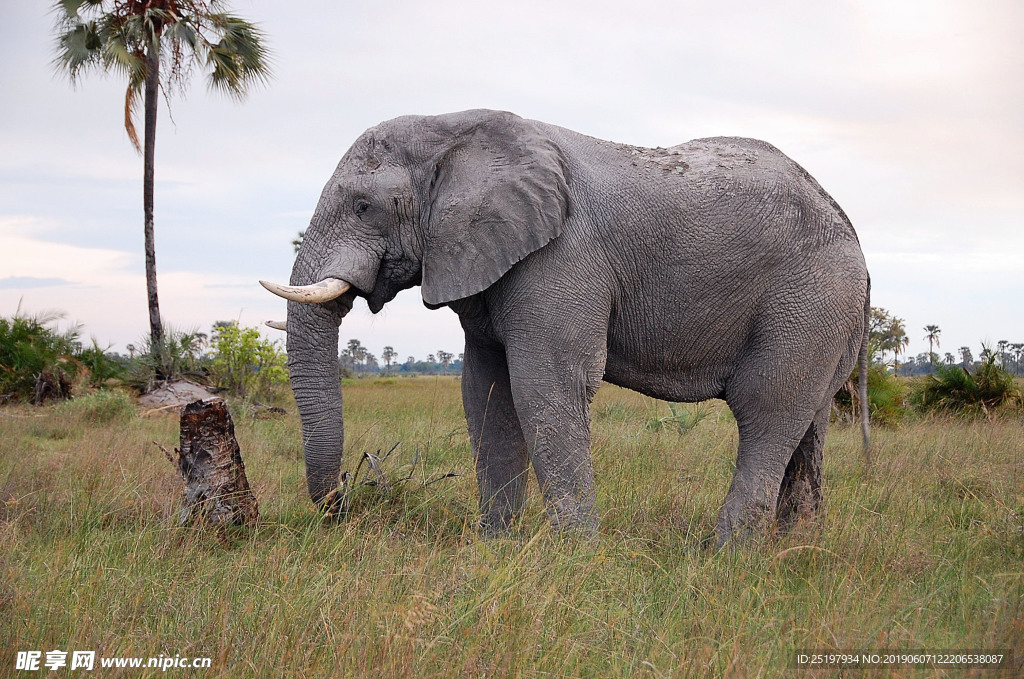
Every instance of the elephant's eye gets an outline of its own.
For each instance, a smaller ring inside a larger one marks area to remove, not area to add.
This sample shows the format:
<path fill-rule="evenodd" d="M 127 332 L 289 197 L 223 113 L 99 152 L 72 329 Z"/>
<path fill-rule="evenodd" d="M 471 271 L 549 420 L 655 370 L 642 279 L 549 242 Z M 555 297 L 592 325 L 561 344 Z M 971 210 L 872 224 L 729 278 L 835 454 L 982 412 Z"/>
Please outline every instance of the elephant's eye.
<path fill-rule="evenodd" d="M 369 210 L 370 206 L 369 202 L 362 199 L 360 199 L 355 202 L 354 207 L 354 211 L 356 215 L 362 215 Z"/>

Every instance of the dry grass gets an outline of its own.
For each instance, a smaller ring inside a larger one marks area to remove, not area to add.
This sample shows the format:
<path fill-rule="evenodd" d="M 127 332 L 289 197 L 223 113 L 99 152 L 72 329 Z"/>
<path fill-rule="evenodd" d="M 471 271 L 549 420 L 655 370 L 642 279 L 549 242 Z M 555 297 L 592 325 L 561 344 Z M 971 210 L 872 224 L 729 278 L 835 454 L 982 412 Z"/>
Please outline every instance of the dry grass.
<path fill-rule="evenodd" d="M 1018 415 L 991 422 L 932 419 L 876 432 L 876 467 L 862 470 L 857 429 L 834 425 L 826 452 L 826 514 L 821 521 L 734 551 L 709 552 L 703 546 L 731 477 L 736 441 L 735 422 L 721 403 L 688 432 L 649 423 L 670 414 L 665 404 L 604 386 L 592 410 L 602 538 L 595 544 L 551 536 L 534 487 L 528 514 L 515 537 L 484 541 L 474 531 L 476 494 L 457 381 L 453 378 L 359 380 L 346 387 L 346 466 L 353 470 L 361 454 L 403 443 L 386 465 L 395 477 L 413 471 L 413 480 L 387 495 L 362 486 L 350 517 L 340 524 L 323 524 L 306 497 L 297 417 L 252 421 L 235 414 L 237 434 L 264 520 L 256 530 L 225 537 L 176 524 L 181 482 L 152 441 L 177 443 L 177 417 L 142 418 L 116 407 L 8 408 L 0 412 L 0 650 L 0 675 L 13 671 L 13 650 L 92 649 L 106 656 L 213 656 L 213 667 L 201 676 L 365 677 L 555 676 L 748 677 L 786 675 L 795 649 L 1015 649 L 1024 661 L 1024 474 L 1024 422 Z M 964 669 L 915 671 L 914 676 L 963 676 Z M 424 487 L 421 482 L 451 470 L 463 476 Z M 869 676 L 905 676 L 906 668 Z M 807 676 L 840 676 L 833 670 Z"/>

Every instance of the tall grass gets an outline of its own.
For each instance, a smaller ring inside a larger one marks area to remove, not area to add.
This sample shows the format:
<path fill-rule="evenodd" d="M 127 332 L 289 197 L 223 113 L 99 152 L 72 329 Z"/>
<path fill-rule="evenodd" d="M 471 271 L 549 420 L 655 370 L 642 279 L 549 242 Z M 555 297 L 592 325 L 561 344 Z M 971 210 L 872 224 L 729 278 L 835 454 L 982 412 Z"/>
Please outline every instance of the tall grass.
<path fill-rule="evenodd" d="M 937 418 L 875 433 L 876 464 L 862 469 L 857 429 L 834 424 L 825 455 L 825 513 L 820 522 L 731 551 L 713 552 L 702 546 L 731 480 L 737 428 L 721 402 L 704 407 L 709 414 L 688 431 L 646 425 L 658 405 L 642 396 L 605 386 L 594 404 L 593 441 L 602 529 L 597 543 L 551 536 L 535 486 L 523 524 L 509 538 L 481 540 L 476 533 L 475 482 L 456 380 L 451 377 L 356 381 L 346 386 L 346 468 L 353 471 L 362 452 L 400 446 L 386 463 L 388 473 L 413 478 L 390 493 L 362 486 L 346 521 L 325 524 L 311 509 L 305 493 L 298 419 L 255 420 L 236 416 L 236 431 L 264 521 L 252 532 L 222 535 L 176 524 L 182 482 L 151 441 L 176 442 L 177 417 L 140 417 L 116 407 L 107 421 L 85 406 L 76 410 L 9 408 L 0 411 L 0 644 L 0 673 L 11 670 L 15 650 L 96 650 L 102 655 L 214 657 L 209 677 L 425 677 L 502 676 L 745 677 L 786 675 L 795 649 L 1015 649 L 1023 660 L 1024 424 L 1019 418 L 974 422 Z M 962 676 L 962 670 L 921 670 L 914 677 Z M 451 471 L 462 476 L 429 485 L 414 483 Z M 906 668 L 885 670 L 865 676 L 907 676 Z M 152 669 L 123 676 L 158 676 Z"/>

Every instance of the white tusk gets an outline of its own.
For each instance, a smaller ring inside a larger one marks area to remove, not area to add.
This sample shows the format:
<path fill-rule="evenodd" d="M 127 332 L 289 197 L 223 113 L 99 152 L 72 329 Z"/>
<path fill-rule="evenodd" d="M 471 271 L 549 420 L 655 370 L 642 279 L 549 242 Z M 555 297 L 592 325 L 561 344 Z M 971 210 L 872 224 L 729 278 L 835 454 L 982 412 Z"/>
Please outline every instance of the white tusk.
<path fill-rule="evenodd" d="M 265 325 L 272 328 L 283 331 L 287 331 L 286 321 L 265 320 Z"/>
<path fill-rule="evenodd" d="M 261 280 L 259 282 L 267 290 L 283 298 L 300 303 L 318 303 L 332 300 L 342 295 L 351 287 L 349 283 L 337 278 L 327 278 L 315 284 L 300 286 L 281 285 Z"/>

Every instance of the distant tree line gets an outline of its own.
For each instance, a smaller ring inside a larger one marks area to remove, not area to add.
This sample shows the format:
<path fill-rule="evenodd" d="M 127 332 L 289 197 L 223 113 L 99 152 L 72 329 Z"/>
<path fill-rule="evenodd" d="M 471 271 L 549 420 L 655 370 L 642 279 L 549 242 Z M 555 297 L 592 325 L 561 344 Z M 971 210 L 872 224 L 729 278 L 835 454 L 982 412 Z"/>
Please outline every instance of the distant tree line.
<path fill-rule="evenodd" d="M 955 353 L 945 352 L 941 355 L 932 352 L 919 354 L 906 360 L 899 365 L 897 373 L 903 376 L 915 376 L 933 374 L 938 363 L 947 366 L 959 365 L 966 370 L 974 370 L 993 359 L 993 363 L 1014 376 L 1024 376 L 1024 343 L 1012 343 L 1006 340 L 1000 340 L 994 348 L 982 343 L 977 360 L 969 346 L 960 346 Z"/>
<path fill-rule="evenodd" d="M 463 353 L 455 354 L 442 350 L 429 354 L 424 361 L 409 355 L 404 361 L 399 361 L 399 355 L 392 346 L 384 346 L 380 359 L 372 353 L 357 339 L 350 339 L 339 355 L 339 367 L 343 374 L 356 376 L 364 374 L 403 374 L 407 375 L 420 374 L 458 375 L 462 372 Z"/>
<path fill-rule="evenodd" d="M 988 362 L 991 357 L 995 365 L 1015 376 L 1024 375 L 1024 342 L 1012 342 L 1000 339 L 993 348 L 983 343 L 977 360 L 969 346 L 960 346 L 955 353 L 947 351 L 940 355 L 936 350 L 941 348 L 941 328 L 937 325 L 928 325 L 923 328 L 925 334 L 922 339 L 929 342 L 929 351 L 901 360 L 910 341 L 906 329 L 904 320 L 879 307 L 872 307 L 869 330 L 869 352 L 873 361 L 887 366 L 897 374 L 905 376 L 925 375 L 934 373 L 938 363 L 946 366 L 959 365 L 966 370 L 973 370 Z"/>

